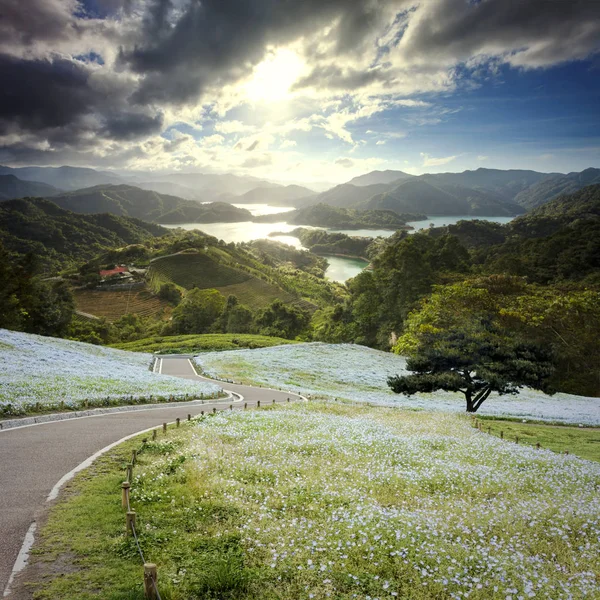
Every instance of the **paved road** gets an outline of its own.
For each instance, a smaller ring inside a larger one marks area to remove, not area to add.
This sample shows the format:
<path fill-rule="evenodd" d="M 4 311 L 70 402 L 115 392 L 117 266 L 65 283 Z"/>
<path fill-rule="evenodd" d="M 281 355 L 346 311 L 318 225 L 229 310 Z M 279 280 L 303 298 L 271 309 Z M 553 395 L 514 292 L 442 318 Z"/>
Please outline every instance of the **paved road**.
<path fill-rule="evenodd" d="M 172 421 L 178 418 L 186 418 L 187 414 L 195 415 L 214 406 L 219 410 L 229 407 L 229 403 L 207 403 L 182 406 L 172 405 L 162 408 L 117 413 L 52 422 L 28 427 L 0 431 L 0 590 L 4 590 L 26 534 L 30 526 L 47 507 L 46 499 L 52 489 L 62 477 L 96 452 L 128 435 Z M 299 398 L 293 394 L 239 385 L 222 384 L 227 389 L 243 395 L 249 406 L 255 406 L 258 399 L 262 403 L 283 402 Z M 185 378 L 209 381 L 196 375 L 186 357 L 163 357 L 162 373 Z"/>

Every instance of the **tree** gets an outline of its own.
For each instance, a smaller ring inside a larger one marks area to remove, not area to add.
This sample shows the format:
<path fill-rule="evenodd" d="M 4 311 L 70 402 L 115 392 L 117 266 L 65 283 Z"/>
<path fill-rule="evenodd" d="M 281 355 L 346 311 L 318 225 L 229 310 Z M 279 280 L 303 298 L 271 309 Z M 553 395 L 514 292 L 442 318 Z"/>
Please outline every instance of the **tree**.
<path fill-rule="evenodd" d="M 517 394 L 522 387 L 526 386 L 549 393 L 553 392 L 548 382 L 554 370 L 551 353 L 541 346 L 518 340 L 510 340 L 485 322 L 481 322 L 470 330 L 458 330 L 436 331 L 424 334 L 420 337 L 415 353 L 407 360 L 407 367 L 413 374 L 388 378 L 388 384 L 394 392 L 410 395 L 420 392 L 434 392 L 438 390 L 460 392 L 465 395 L 467 412 L 476 412 L 493 391 L 499 394 Z"/>
<path fill-rule="evenodd" d="M 531 328 L 521 329 L 515 327 L 515 309 L 509 310 L 527 291 L 527 285 L 518 277 L 491 276 L 491 277 L 444 286 L 436 286 L 432 295 L 422 302 L 420 309 L 410 314 L 403 335 L 394 347 L 394 352 L 409 356 L 407 367 L 414 374 L 389 378 L 388 384 L 395 392 L 409 394 L 442 390 L 460 392 L 465 395 L 468 412 L 475 412 L 493 391 L 502 394 L 516 394 L 523 385 L 550 393 L 554 390 L 550 380 L 554 372 L 554 356 L 551 348 L 531 335 Z"/>
<path fill-rule="evenodd" d="M 265 335 L 281 337 L 292 339 L 300 333 L 308 326 L 310 319 L 310 315 L 308 311 L 284 304 L 281 300 L 274 300 L 270 306 L 263 310 L 257 315 L 256 322 L 261 334 Z"/>
<path fill-rule="evenodd" d="M 208 331 L 213 324 L 220 316 L 225 306 L 225 298 L 216 289 L 201 289 L 195 288 L 188 291 L 182 301 L 173 311 L 173 319 L 174 327 L 178 333 L 204 333 Z"/>
<path fill-rule="evenodd" d="M 182 294 L 178 287 L 173 283 L 169 282 L 161 285 L 157 295 L 160 298 L 176 306 L 180 303 L 182 298 Z"/>

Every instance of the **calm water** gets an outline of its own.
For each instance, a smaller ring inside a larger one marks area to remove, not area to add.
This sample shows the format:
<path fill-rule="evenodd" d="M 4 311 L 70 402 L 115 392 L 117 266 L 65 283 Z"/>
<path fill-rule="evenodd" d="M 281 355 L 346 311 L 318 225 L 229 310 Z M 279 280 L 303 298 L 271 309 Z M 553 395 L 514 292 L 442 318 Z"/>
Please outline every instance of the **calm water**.
<path fill-rule="evenodd" d="M 329 266 L 326 272 L 326 278 L 332 281 L 342 282 L 342 283 L 359 274 L 369 263 L 360 259 L 334 256 L 326 256 Z"/>
<path fill-rule="evenodd" d="M 432 225 L 436 227 L 455 224 L 461 220 L 476 220 L 476 219 L 489 221 L 504 224 L 511 221 L 516 217 L 504 216 L 489 217 L 473 216 L 432 216 L 425 220 L 409 222 L 408 224 L 414 228 L 412 232 L 418 231 L 429 228 Z"/>
<path fill-rule="evenodd" d="M 276 207 L 264 204 L 236 204 L 235 206 L 249 209 L 254 216 L 269 214 L 277 214 L 282 213 L 282 221 L 275 223 L 256 223 L 252 222 L 230 223 L 215 223 L 207 224 L 189 223 L 177 225 L 163 225 L 168 228 L 181 228 L 187 230 L 200 230 L 226 242 L 246 242 L 258 239 L 271 239 L 279 241 L 300 249 L 302 246 L 297 238 L 285 235 L 299 226 L 286 224 L 284 213 L 294 209 L 287 207 Z M 369 263 L 356 259 L 337 257 L 327 257 L 330 265 L 326 273 L 327 278 L 334 281 L 344 281 L 357 275 Z M 459 216 L 451 217 L 433 216 L 425 220 L 408 223 L 414 227 L 412 233 L 428 228 L 432 224 L 438 226 L 454 224 L 461 220 L 468 220 L 481 219 L 501 223 L 509 223 L 514 217 L 489 217 Z M 366 237 L 390 237 L 396 230 L 376 229 L 361 229 L 357 230 L 335 229 L 327 229 L 331 231 L 340 232 L 351 236 Z M 270 232 L 282 232 L 284 235 L 269 238 Z"/>

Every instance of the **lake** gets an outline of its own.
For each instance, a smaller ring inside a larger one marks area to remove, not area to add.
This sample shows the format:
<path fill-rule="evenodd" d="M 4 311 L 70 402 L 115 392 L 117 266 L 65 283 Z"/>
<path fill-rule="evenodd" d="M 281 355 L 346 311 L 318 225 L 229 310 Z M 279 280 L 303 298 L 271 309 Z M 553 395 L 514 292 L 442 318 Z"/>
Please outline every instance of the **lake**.
<path fill-rule="evenodd" d="M 355 258 L 331 256 L 324 257 L 328 260 L 329 266 L 326 272 L 326 278 L 332 281 L 335 281 L 343 283 L 349 279 L 354 277 L 364 270 L 369 264 L 369 262 Z"/>
<path fill-rule="evenodd" d="M 297 238 L 284 234 L 292 231 L 299 226 L 288 224 L 285 220 L 285 213 L 294 209 L 289 207 L 278 207 L 265 204 L 235 204 L 234 206 L 247 209 L 255 216 L 270 214 L 282 214 L 282 221 L 275 223 L 256 223 L 252 222 L 230 223 L 212 223 L 208 224 L 188 223 L 176 225 L 162 225 L 168 228 L 181 228 L 187 230 L 200 230 L 226 242 L 247 242 L 257 239 L 273 239 L 300 249 L 302 246 Z M 325 276 L 332 281 L 344 281 L 357 275 L 368 263 L 358 259 L 339 257 L 327 257 L 330 265 Z M 473 220 L 478 219 L 501 223 L 509 223 L 514 217 L 500 216 L 494 217 L 456 216 L 432 216 L 427 219 L 408 223 L 415 229 L 409 231 L 413 233 L 434 226 L 440 226 L 454 224 L 461 220 Z M 363 229 L 353 230 L 328 228 L 328 231 L 344 233 L 351 236 L 366 237 L 388 237 L 394 234 L 396 230 L 382 229 Z M 269 237 L 270 232 L 280 232 L 285 235 Z M 307 228 L 320 229 L 315 227 L 303 226 Z"/>

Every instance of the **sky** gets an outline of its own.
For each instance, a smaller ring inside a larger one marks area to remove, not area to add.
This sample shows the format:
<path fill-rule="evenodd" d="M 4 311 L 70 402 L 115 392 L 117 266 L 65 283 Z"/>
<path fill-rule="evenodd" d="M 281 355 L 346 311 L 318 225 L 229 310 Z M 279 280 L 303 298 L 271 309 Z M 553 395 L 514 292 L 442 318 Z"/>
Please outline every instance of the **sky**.
<path fill-rule="evenodd" d="M 0 163 L 9 166 L 66 164 L 116 170 L 230 172 L 285 182 L 341 182 L 375 169 L 395 169 L 414 174 L 475 169 L 480 167 L 565 172 L 600 166 L 600 2 L 591 0 L 149 0 L 1 0 L 0 11 Z"/>

